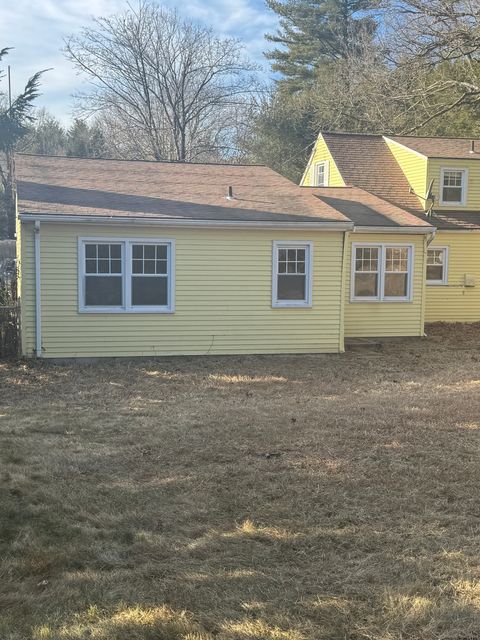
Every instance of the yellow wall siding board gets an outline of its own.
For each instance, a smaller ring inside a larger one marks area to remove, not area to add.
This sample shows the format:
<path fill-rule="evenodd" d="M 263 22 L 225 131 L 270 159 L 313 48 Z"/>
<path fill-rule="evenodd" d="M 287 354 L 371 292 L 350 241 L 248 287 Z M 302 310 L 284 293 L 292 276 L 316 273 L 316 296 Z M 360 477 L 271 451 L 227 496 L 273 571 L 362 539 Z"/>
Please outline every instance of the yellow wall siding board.
<path fill-rule="evenodd" d="M 202 229 L 196 228 L 168 229 L 77 224 L 41 224 L 42 319 L 43 357 L 82 357 L 136 355 L 339 352 L 342 273 L 342 232 Z M 176 240 L 175 312 L 171 314 L 109 313 L 79 313 L 77 291 L 78 237 L 168 238 Z M 313 241 L 313 308 L 271 308 L 272 246 L 274 240 Z M 24 264 L 25 277 L 29 284 L 24 301 L 24 353 L 31 356 L 35 347 L 33 224 L 24 223 L 22 236 L 25 249 Z"/>
<path fill-rule="evenodd" d="M 424 235 L 392 234 L 378 234 L 354 233 L 349 235 L 347 268 L 345 272 L 345 297 L 346 301 L 345 316 L 345 337 L 384 337 L 407 336 L 420 336 L 424 334 L 422 314 L 422 299 L 424 295 Z M 413 257 L 414 269 L 412 281 L 413 291 L 413 297 L 412 302 L 351 302 L 351 271 L 352 247 L 354 243 L 389 244 L 403 244 L 413 245 L 414 253 Z"/>
<path fill-rule="evenodd" d="M 311 155 L 307 169 L 301 182 L 301 186 L 315 186 L 314 181 L 314 177 L 315 165 L 317 162 L 328 161 L 329 165 L 329 177 L 327 186 L 336 187 L 345 186 L 345 183 L 330 151 L 321 134 L 317 140 L 313 151 Z"/>
<path fill-rule="evenodd" d="M 435 238 L 430 248 L 448 246 L 448 281 L 446 285 L 426 285 L 426 307 L 425 322 L 480 322 L 480 232 L 476 231 L 461 232 L 455 231 L 437 231 Z M 473 275 L 475 280 L 475 287 L 465 287 L 465 274 Z"/>

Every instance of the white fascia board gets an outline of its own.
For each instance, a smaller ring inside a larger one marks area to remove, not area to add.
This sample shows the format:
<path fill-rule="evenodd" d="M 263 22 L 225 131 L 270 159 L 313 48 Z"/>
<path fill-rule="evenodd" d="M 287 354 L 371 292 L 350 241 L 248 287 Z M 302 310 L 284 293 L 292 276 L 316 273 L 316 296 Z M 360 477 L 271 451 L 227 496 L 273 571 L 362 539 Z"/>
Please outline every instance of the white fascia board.
<path fill-rule="evenodd" d="M 18 215 L 21 221 L 32 221 L 37 220 L 47 223 L 77 223 L 129 225 L 134 226 L 155 226 L 178 227 L 192 226 L 210 228 L 233 228 L 238 229 L 247 228 L 294 229 L 341 230 L 341 231 L 353 229 L 353 223 L 349 221 L 326 221 L 298 222 L 294 221 L 282 222 L 258 221 L 232 221 L 168 219 L 130 217 L 98 216 L 23 213 Z"/>

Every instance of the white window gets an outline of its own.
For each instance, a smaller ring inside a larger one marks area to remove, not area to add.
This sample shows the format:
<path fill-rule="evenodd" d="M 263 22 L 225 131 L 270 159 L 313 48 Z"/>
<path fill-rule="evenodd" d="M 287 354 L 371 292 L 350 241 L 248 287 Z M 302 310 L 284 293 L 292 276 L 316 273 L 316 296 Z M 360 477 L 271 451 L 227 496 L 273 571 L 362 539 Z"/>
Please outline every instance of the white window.
<path fill-rule="evenodd" d="M 312 305 L 312 242 L 281 242 L 274 242 L 273 249 L 272 307 L 307 307 Z"/>
<path fill-rule="evenodd" d="M 464 205 L 466 202 L 467 178 L 467 169 L 451 169 L 443 168 L 441 171 L 441 205 Z"/>
<path fill-rule="evenodd" d="M 322 161 L 324 162 L 319 162 L 314 165 L 314 186 L 328 186 L 329 182 L 329 166 L 328 161 Z"/>
<path fill-rule="evenodd" d="M 433 247 L 435 248 L 428 248 L 427 255 L 426 280 L 428 285 L 442 285 L 447 284 L 448 278 L 448 247 Z"/>
<path fill-rule="evenodd" d="M 387 245 L 383 244 L 367 245 L 354 244 L 352 250 L 352 268 L 351 301 L 375 302 L 384 301 L 400 302 L 411 301 L 412 293 L 413 247 L 409 245 Z"/>
<path fill-rule="evenodd" d="M 136 240 L 95 238 L 80 238 L 79 243 L 79 310 L 83 312 L 173 312 L 174 275 L 173 271 L 174 259 L 174 242 L 169 240 L 134 239 Z"/>

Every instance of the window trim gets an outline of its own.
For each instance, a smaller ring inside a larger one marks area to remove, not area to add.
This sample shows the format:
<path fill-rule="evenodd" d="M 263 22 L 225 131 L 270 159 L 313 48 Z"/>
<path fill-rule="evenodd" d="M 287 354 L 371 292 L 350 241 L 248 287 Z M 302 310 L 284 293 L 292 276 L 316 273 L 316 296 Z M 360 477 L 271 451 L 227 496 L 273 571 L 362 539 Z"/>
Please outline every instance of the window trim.
<path fill-rule="evenodd" d="M 121 313 L 143 313 L 170 314 L 175 312 L 175 240 L 170 238 L 116 237 L 78 237 L 78 282 L 77 289 L 79 313 L 106 313 L 110 314 Z M 85 306 L 85 296 L 85 245 L 89 243 L 108 244 L 122 244 L 122 286 L 123 306 Z M 132 244 L 166 244 L 168 248 L 167 255 L 167 261 L 168 295 L 169 305 L 161 306 L 131 306 L 131 299 L 132 295 L 131 287 L 132 269 Z"/>
<path fill-rule="evenodd" d="M 410 243 L 378 243 L 359 242 L 352 243 L 351 258 L 350 281 L 350 303 L 411 303 L 413 299 L 414 250 L 414 245 Z M 378 248 L 379 252 L 378 291 L 377 297 L 359 297 L 355 296 L 356 252 L 356 248 Z M 384 290 L 386 267 L 386 248 L 404 248 L 408 249 L 407 295 L 402 297 L 385 296 Z"/>
<path fill-rule="evenodd" d="M 272 246 L 272 308 L 312 308 L 312 303 L 313 264 L 313 241 L 292 240 L 292 241 L 283 240 L 281 241 L 273 241 Z M 305 300 L 294 300 L 292 301 L 278 300 L 278 255 L 279 249 L 306 249 L 305 272 L 306 283 L 305 284 L 306 295 Z"/>
<path fill-rule="evenodd" d="M 312 186 L 321 187 L 329 187 L 329 163 L 328 159 L 323 161 L 315 162 L 314 165 L 314 181 L 313 179 L 314 185 Z M 324 169 L 324 184 L 320 185 L 317 180 L 318 172 L 318 167 L 323 165 Z"/>
<path fill-rule="evenodd" d="M 427 249 L 426 266 L 426 274 L 428 266 L 428 251 L 433 250 L 442 250 L 444 253 L 444 263 L 443 276 L 442 280 L 428 280 L 426 277 L 426 284 L 429 286 L 443 286 L 448 285 L 448 276 L 449 254 L 449 246 L 434 246 L 430 245 Z"/>
<path fill-rule="evenodd" d="M 443 206 L 465 206 L 467 201 L 468 177 L 468 168 L 450 167 L 441 167 L 440 180 L 440 204 Z M 449 171 L 456 172 L 461 172 L 463 175 L 461 190 L 461 200 L 453 202 L 454 201 L 444 201 L 443 197 L 444 187 L 444 174 Z"/>

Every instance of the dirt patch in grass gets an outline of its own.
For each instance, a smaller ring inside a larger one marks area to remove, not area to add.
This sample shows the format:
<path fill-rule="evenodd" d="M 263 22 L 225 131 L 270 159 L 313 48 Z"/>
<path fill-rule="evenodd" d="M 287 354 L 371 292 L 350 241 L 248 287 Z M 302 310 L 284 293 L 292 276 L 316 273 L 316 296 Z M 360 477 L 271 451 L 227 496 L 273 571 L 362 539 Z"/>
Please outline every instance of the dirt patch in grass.
<path fill-rule="evenodd" d="M 0 639 L 5 640 L 195 640 L 452 639 L 480 637 L 480 326 L 439 327 L 429 327 L 427 340 L 358 348 L 339 356 L 186 358 L 76 366 L 36 362 L 0 364 Z"/>

